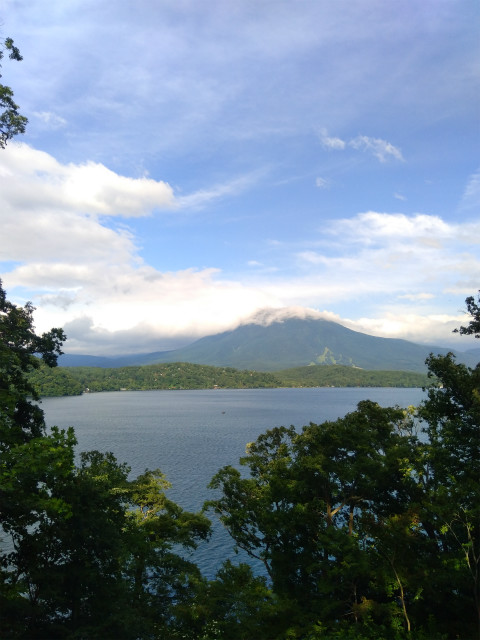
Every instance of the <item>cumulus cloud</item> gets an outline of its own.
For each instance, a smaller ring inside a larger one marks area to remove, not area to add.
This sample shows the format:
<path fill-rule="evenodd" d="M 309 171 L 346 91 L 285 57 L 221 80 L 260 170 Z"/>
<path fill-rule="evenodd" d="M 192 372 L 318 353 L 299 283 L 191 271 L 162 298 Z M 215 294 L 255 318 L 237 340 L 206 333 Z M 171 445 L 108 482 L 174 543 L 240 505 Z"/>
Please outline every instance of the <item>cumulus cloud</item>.
<path fill-rule="evenodd" d="M 238 282 L 219 281 L 216 269 L 186 269 L 175 272 L 161 272 L 146 264 L 140 256 L 133 232 L 123 224 L 113 224 L 111 218 L 145 215 L 156 209 L 188 206 L 177 202 L 169 185 L 145 178 L 135 179 L 120 176 L 102 165 L 94 163 L 62 165 L 50 155 L 23 144 L 8 147 L 0 156 L 0 208 L 2 212 L 2 241 L 0 245 L 0 259 L 5 269 L 3 277 L 7 291 L 16 291 L 20 301 L 31 298 L 37 307 L 36 326 L 41 332 L 52 326 L 67 325 L 75 337 L 67 348 L 84 350 L 104 343 L 105 349 L 113 348 L 114 336 L 118 335 L 128 351 L 146 347 L 155 350 L 158 341 L 185 340 L 185 336 L 196 336 L 222 329 L 246 312 L 276 302 L 265 292 L 256 292 Z M 196 197 L 203 201 L 243 187 L 249 180 L 245 179 Z M 74 324 L 81 318 L 90 318 L 90 324 Z"/>
<path fill-rule="evenodd" d="M 338 220 L 330 224 L 328 231 L 333 235 L 348 236 L 350 240 L 365 244 L 372 244 L 379 240 L 383 242 L 389 239 L 393 242 L 407 239 L 415 239 L 418 244 L 426 246 L 437 246 L 452 237 L 452 230 L 463 236 L 467 227 L 473 232 L 479 225 L 452 224 L 446 222 L 437 216 L 422 214 L 417 214 L 410 216 L 400 213 L 393 214 L 371 211 L 367 211 L 351 218 Z M 473 242 L 480 242 L 480 239 L 471 238 Z"/>
<path fill-rule="evenodd" d="M 8 208 L 38 210 L 47 205 L 50 210 L 60 210 L 64 213 L 133 217 L 146 215 L 157 209 L 171 209 L 176 205 L 172 188 L 167 183 L 147 178 L 131 178 L 119 175 L 99 163 L 89 162 L 82 164 L 61 164 L 48 154 L 23 144 L 12 144 L 0 156 L 1 200 Z"/>
<path fill-rule="evenodd" d="M 445 308 L 445 297 L 450 290 L 457 297 L 453 313 L 463 305 L 462 294 L 469 295 L 476 290 L 480 273 L 478 252 L 468 251 L 472 244 L 480 242 L 480 223 L 447 223 L 437 216 L 389 214 L 370 211 L 323 226 L 319 247 L 295 252 L 298 269 L 275 273 L 249 269 L 250 277 L 226 280 L 218 269 L 190 269 L 164 273 L 136 259 L 133 242 L 123 247 L 123 254 L 114 246 L 104 245 L 104 251 L 85 264 L 63 260 L 52 262 L 38 260 L 15 266 L 5 277 L 5 287 L 38 291 L 32 302 L 37 305 L 36 322 L 38 330 L 60 325 L 67 327 L 68 352 L 99 353 L 153 351 L 176 347 L 199 337 L 232 328 L 244 320 L 264 324 L 290 317 L 325 317 L 359 331 L 389 337 L 400 337 L 431 344 L 448 338 L 450 344 L 456 342 L 451 330 L 464 321 L 460 315 L 445 316 L 439 313 L 438 308 Z M 362 306 L 362 300 L 368 300 L 369 314 L 355 319 L 317 310 L 339 305 Z M 288 258 L 289 248 L 284 244 L 281 248 L 282 259 Z M 467 348 L 464 340 L 459 348 Z"/>
<path fill-rule="evenodd" d="M 350 218 L 331 222 L 328 227 L 322 227 L 322 235 L 317 248 L 311 247 L 297 253 L 297 258 L 305 276 L 298 281 L 297 293 L 309 304 L 314 304 L 313 290 L 316 284 L 316 295 L 322 304 L 340 304 L 342 300 L 357 301 L 362 307 L 362 301 L 368 299 L 371 311 L 376 310 L 377 316 L 357 320 L 351 327 L 390 337 L 403 337 L 431 343 L 432 336 L 447 338 L 450 344 L 456 340 L 450 334 L 450 327 L 459 326 L 459 316 L 452 316 L 438 323 L 439 309 L 447 309 L 456 295 L 457 302 L 452 311 L 456 311 L 463 296 L 470 295 L 477 289 L 480 276 L 480 257 L 477 250 L 480 239 L 480 222 L 470 223 L 466 222 L 448 223 L 437 216 L 393 214 L 366 212 Z"/>
<path fill-rule="evenodd" d="M 413 342 L 426 344 L 434 346 L 445 346 L 445 337 L 449 335 L 448 348 L 454 347 L 461 351 L 468 348 L 468 344 L 454 333 L 454 329 L 460 326 L 464 320 L 464 316 L 460 314 L 453 315 L 433 313 L 422 315 L 413 311 L 400 312 L 386 309 L 381 317 L 364 317 L 354 320 L 346 320 L 342 323 L 351 329 L 372 335 L 390 338 L 405 339 Z"/>
<path fill-rule="evenodd" d="M 74 353 L 112 355 L 170 350 L 189 344 L 199 336 L 193 332 L 189 334 L 180 334 L 178 337 L 166 334 L 153 324 L 146 322 L 140 322 L 129 329 L 112 331 L 107 328 L 96 326 L 93 318 L 89 316 L 82 316 L 64 324 L 63 328 L 68 338 L 67 349 L 69 353 Z"/>
<path fill-rule="evenodd" d="M 267 291 L 248 286 L 236 281 L 221 280 L 216 269 L 190 269 L 174 272 L 160 272 L 146 265 L 110 264 L 107 253 L 103 262 L 89 264 L 84 269 L 72 268 L 66 263 L 38 263 L 19 266 L 5 275 L 5 285 L 8 290 L 21 288 L 43 292 L 32 300 L 37 307 L 35 318 L 37 329 L 43 331 L 52 326 L 64 325 L 68 338 L 68 351 L 90 352 L 97 348 L 104 354 L 118 350 L 120 345 L 128 352 L 162 350 L 168 344 L 178 344 L 207 334 L 224 330 L 238 322 L 238 318 L 261 307 L 281 304 Z M 115 344 L 115 336 L 119 336 L 119 343 Z M 73 283 L 77 285 L 74 289 L 68 289 Z"/>

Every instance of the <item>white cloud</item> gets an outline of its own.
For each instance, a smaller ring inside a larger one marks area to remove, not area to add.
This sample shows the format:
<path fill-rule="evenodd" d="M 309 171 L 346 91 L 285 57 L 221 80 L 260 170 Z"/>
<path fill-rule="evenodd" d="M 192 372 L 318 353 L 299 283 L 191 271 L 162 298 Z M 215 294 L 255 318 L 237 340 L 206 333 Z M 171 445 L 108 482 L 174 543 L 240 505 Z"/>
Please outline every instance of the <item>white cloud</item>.
<path fill-rule="evenodd" d="M 429 293 L 418 293 L 414 294 L 404 294 L 399 296 L 400 299 L 406 299 L 412 301 L 416 301 L 429 300 L 434 298 L 435 296 L 433 294 Z"/>
<path fill-rule="evenodd" d="M 344 150 L 348 147 L 352 148 L 356 150 L 371 152 L 379 161 L 383 163 L 390 159 L 395 159 L 400 161 L 404 161 L 403 155 L 399 149 L 389 142 L 383 139 L 360 135 L 346 142 L 340 138 L 329 136 L 327 131 L 324 127 L 319 133 L 320 140 L 324 148 L 331 150 Z"/>
<path fill-rule="evenodd" d="M 177 206 L 183 209 L 192 209 L 201 208 L 213 201 L 224 197 L 237 195 L 244 191 L 257 181 L 265 173 L 262 169 L 213 186 L 206 189 L 202 189 L 190 194 L 183 196 L 177 196 L 176 201 Z"/>
<path fill-rule="evenodd" d="M 321 312 L 312 308 L 297 306 L 291 306 L 293 307 L 269 308 L 260 309 L 242 319 L 240 324 L 257 324 L 263 326 L 269 326 L 276 322 L 282 322 L 294 318 L 307 319 L 311 318 L 316 319 L 324 319 L 336 322 L 342 321 L 337 315 L 327 311 Z"/>
<path fill-rule="evenodd" d="M 329 228 L 330 234 L 345 236 L 354 241 L 370 245 L 379 240 L 383 242 L 387 240 L 394 242 L 404 239 L 416 239 L 417 244 L 424 246 L 436 246 L 452 238 L 452 230 L 464 237 L 465 232 L 470 233 L 479 228 L 480 223 L 472 225 L 447 223 L 439 217 L 423 214 L 417 214 L 410 216 L 399 213 L 392 214 L 369 211 L 350 218 L 332 222 Z M 480 242 L 480 238 L 473 237 L 472 242 Z"/>
<path fill-rule="evenodd" d="M 9 263 L 3 277 L 8 294 L 12 289 L 19 300 L 28 296 L 38 308 L 36 319 L 37 330 L 66 325 L 71 334 L 68 351 L 108 353 L 122 348 L 126 351 L 156 350 L 235 326 L 242 319 L 260 309 L 290 307 L 325 308 L 347 300 L 368 302 L 372 311 L 362 321 L 350 320 L 360 328 L 385 335 L 425 336 L 428 342 L 431 324 L 438 314 L 433 305 L 447 291 L 473 293 L 480 279 L 480 261 L 475 247 L 480 243 L 480 222 L 447 222 L 438 216 L 393 214 L 370 211 L 322 225 L 316 244 L 314 237 L 292 249 L 288 242 L 265 241 L 268 261 L 250 260 L 248 273 L 226 279 L 218 269 L 186 269 L 164 273 L 140 259 L 134 232 L 125 226 L 112 227 L 111 220 L 115 212 L 123 217 L 141 212 L 147 214 L 160 205 L 186 207 L 166 183 L 143 178 L 137 180 L 120 176 L 100 164 L 63 165 L 48 154 L 24 145 L 12 145 L 0 155 L 0 205 L 2 213 L 2 238 L 0 260 Z M 245 188 L 256 178 L 254 174 L 190 197 L 190 206 Z M 386 313 L 382 299 L 402 299 L 402 312 L 395 315 Z M 414 323 L 420 305 L 425 305 L 426 321 Z M 449 327 L 449 318 L 438 326 Z"/>
<path fill-rule="evenodd" d="M 103 165 L 90 162 L 82 164 L 62 164 L 50 155 L 24 144 L 11 144 L 0 155 L 0 205 L 2 225 L 2 241 L 0 245 L 0 261 L 26 262 L 28 266 L 19 269 L 33 269 L 35 265 L 40 265 L 46 279 L 64 281 L 67 273 L 74 283 L 87 264 L 96 271 L 99 262 L 122 263 L 138 260 L 134 236 L 128 227 L 117 225 L 114 229 L 102 223 L 102 216 L 129 218 L 149 215 L 160 208 L 170 212 L 204 205 L 214 199 L 237 193 L 246 188 L 258 178 L 258 173 L 252 173 L 222 185 L 177 198 L 167 183 L 147 178 L 131 178 L 118 175 Z M 57 266 L 44 267 L 54 261 Z"/>
<path fill-rule="evenodd" d="M 480 278 L 480 258 L 477 248 L 480 243 L 480 223 L 448 223 L 436 216 L 393 214 L 367 212 L 348 219 L 331 222 L 330 226 L 321 230 L 328 232 L 318 242 L 319 248 L 310 248 L 297 252 L 297 258 L 303 269 L 303 277 L 298 279 L 296 290 L 300 301 L 314 306 L 317 299 L 323 304 L 338 305 L 344 300 L 359 305 L 359 313 L 366 299 L 371 313 L 376 309 L 377 317 L 372 315 L 369 320 L 359 319 L 357 327 L 372 333 L 431 342 L 433 336 L 454 341 L 450 335 L 450 327 L 458 326 L 458 317 L 447 319 L 445 323 L 435 324 L 440 309 L 456 311 L 462 298 L 478 289 Z M 290 292 L 293 297 L 294 283 L 290 282 Z M 289 287 L 284 284 L 283 289 L 286 296 Z M 454 298 L 458 301 L 454 307 L 450 307 Z M 389 312 L 389 306 L 396 309 Z"/>
<path fill-rule="evenodd" d="M 393 158 L 400 161 L 404 160 L 401 151 L 396 147 L 387 141 L 380 139 L 361 135 L 349 141 L 349 145 L 355 149 L 371 152 L 381 163 L 385 162 L 389 159 Z"/>
<path fill-rule="evenodd" d="M 46 111 L 38 112 L 33 112 L 33 116 L 39 120 L 43 124 L 45 128 L 53 130 L 64 128 L 67 124 L 67 120 L 64 118 L 54 113 Z"/>
<path fill-rule="evenodd" d="M 343 324 L 354 330 L 372 335 L 390 338 L 398 338 L 434 346 L 443 346 L 447 341 L 449 349 L 453 345 L 461 351 L 470 347 L 466 342 L 453 333 L 454 329 L 459 327 L 464 321 L 464 315 L 433 314 L 435 313 L 421 315 L 413 310 L 402 312 L 386 309 L 380 317 L 364 317 L 354 320 L 345 320 Z"/>
<path fill-rule="evenodd" d="M 443 316 L 438 310 L 448 308 L 446 300 L 457 299 L 453 312 L 461 308 L 464 297 L 475 291 L 480 280 L 480 258 L 467 250 L 470 242 L 480 242 L 480 223 L 448 223 L 435 216 L 367 212 L 348 219 L 332 222 L 319 241 L 323 250 L 312 248 L 295 253 L 300 270 L 282 274 L 260 269 L 251 272 L 249 277 L 226 280 L 218 269 L 190 269 L 174 272 L 161 272 L 137 259 L 133 240 L 90 219 L 82 226 L 72 226 L 70 243 L 64 256 L 49 260 L 56 234 L 48 241 L 47 233 L 43 257 L 37 247 L 34 259 L 25 255 L 25 262 L 4 275 L 6 291 L 34 291 L 33 302 L 37 306 L 36 323 L 39 331 L 54 326 L 66 326 L 71 339 L 67 344 L 68 351 L 106 353 L 118 351 L 120 344 L 124 351 L 153 351 L 183 344 L 201 336 L 234 327 L 244 318 L 267 307 L 276 309 L 275 318 L 292 312 L 282 307 L 302 307 L 307 315 L 320 305 L 324 308 L 345 304 L 358 306 L 359 318 L 342 320 L 337 312 L 328 318 L 360 331 L 390 337 L 401 337 L 422 342 L 454 340 L 450 330 L 462 323 L 457 316 Z M 103 230 L 108 240 L 95 243 L 95 235 Z M 290 249 L 284 244 L 278 249 L 286 260 Z M 368 316 L 361 311 L 364 300 L 368 300 Z M 261 312 L 257 317 L 263 322 L 271 315 Z M 88 323 L 74 324 L 81 318 L 89 318 Z M 258 261 L 251 261 L 250 267 L 258 267 Z M 60 238 L 67 243 L 66 231 Z"/>
<path fill-rule="evenodd" d="M 345 141 L 337 137 L 329 137 L 327 130 L 324 128 L 320 130 L 320 139 L 323 146 L 328 149 L 337 150 L 341 150 L 345 149 L 346 145 Z"/>
<path fill-rule="evenodd" d="M 146 215 L 156 209 L 172 209 L 175 205 L 173 190 L 167 183 L 147 178 L 131 178 L 119 175 L 101 164 L 90 162 L 83 164 L 61 164 L 48 154 L 23 144 L 11 144 L 0 156 L 1 201 L 9 206 L 31 210 L 38 210 L 45 206 L 58 211 L 98 215 L 133 217 Z"/>
<path fill-rule="evenodd" d="M 480 170 L 476 171 L 478 172 L 472 174 L 469 178 L 463 194 L 460 206 L 461 209 L 474 209 L 478 210 L 480 203 Z"/>
<path fill-rule="evenodd" d="M 330 180 L 325 178 L 319 177 L 317 177 L 315 183 L 317 187 L 321 189 L 325 189 L 329 188 L 330 184 Z"/>
<path fill-rule="evenodd" d="M 238 323 L 238 318 L 261 307 L 278 305 L 279 301 L 267 292 L 244 285 L 237 281 L 221 281 L 215 269 L 195 270 L 191 269 L 169 273 L 161 273 L 147 266 L 133 267 L 103 264 L 97 269 L 92 264 L 83 275 L 83 280 L 77 279 L 78 289 L 67 292 L 64 285 L 72 281 L 71 273 L 65 272 L 63 293 L 59 282 L 52 278 L 47 265 L 39 265 L 17 269 L 7 274 L 5 287 L 29 286 L 40 289 L 49 287 L 58 293 L 47 293 L 33 300 L 37 307 L 35 318 L 38 331 L 60 325 L 64 327 L 68 337 L 68 351 L 92 352 L 92 348 L 99 349 L 101 353 L 118 352 L 120 343 L 126 351 L 158 350 L 174 342 L 178 344 L 212 333 L 224 330 Z M 66 265 L 58 265 L 60 273 Z"/>

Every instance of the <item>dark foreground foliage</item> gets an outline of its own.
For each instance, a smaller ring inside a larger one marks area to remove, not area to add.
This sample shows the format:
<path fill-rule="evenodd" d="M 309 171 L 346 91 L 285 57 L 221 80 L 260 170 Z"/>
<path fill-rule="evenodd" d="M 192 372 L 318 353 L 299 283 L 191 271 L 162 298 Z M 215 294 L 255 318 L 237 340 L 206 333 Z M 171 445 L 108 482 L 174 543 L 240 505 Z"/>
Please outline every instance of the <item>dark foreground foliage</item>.
<path fill-rule="evenodd" d="M 431 356 L 428 364 L 434 383 L 419 411 L 381 407 L 370 401 L 361 402 L 355 411 L 338 420 L 302 428 L 284 427 L 270 430 L 248 445 L 241 472 L 232 466 L 221 469 L 211 481 L 217 497 L 205 506 L 220 517 L 237 547 L 263 562 L 268 579 L 254 575 L 249 565 L 226 562 L 213 581 L 204 578 L 185 552 L 209 536 L 210 524 L 204 513 L 188 513 L 167 498 L 168 483 L 159 470 L 149 470 L 132 480 L 128 466 L 117 461 L 111 453 L 85 452 L 75 464 L 73 429 L 47 431 L 29 376 L 39 365 L 38 352 L 49 366 L 54 366 L 65 336 L 58 328 L 38 338 L 32 330 L 32 307 L 18 308 L 8 302 L 0 286 L 0 523 L 3 531 L 0 543 L 0 637 L 16 639 L 93 639 L 288 640 L 471 639 L 479 636 L 480 586 L 480 369 L 457 364 L 452 356 Z M 471 328 L 476 333 L 479 308 L 474 304 Z"/>

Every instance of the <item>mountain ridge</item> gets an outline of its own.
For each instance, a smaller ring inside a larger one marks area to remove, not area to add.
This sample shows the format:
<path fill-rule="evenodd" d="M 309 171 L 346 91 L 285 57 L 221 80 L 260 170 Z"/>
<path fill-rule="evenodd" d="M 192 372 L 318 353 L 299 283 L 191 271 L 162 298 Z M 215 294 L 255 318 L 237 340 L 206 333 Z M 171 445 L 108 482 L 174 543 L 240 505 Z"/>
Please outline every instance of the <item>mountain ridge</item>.
<path fill-rule="evenodd" d="M 84 366 L 115 367 L 178 362 L 249 369 L 268 372 L 299 366 L 343 365 L 375 370 L 389 370 L 412 371 L 424 373 L 426 369 L 425 360 L 430 353 L 445 354 L 453 350 L 427 345 L 422 345 L 401 339 L 376 337 L 349 329 L 340 324 L 323 318 L 307 316 L 302 318 L 290 317 L 276 319 L 266 324 L 252 322 L 241 325 L 234 329 L 201 338 L 183 348 L 167 351 L 109 357 L 66 354 L 59 358 L 59 366 Z M 455 352 L 458 361 L 474 367 L 478 361 L 477 353 Z"/>

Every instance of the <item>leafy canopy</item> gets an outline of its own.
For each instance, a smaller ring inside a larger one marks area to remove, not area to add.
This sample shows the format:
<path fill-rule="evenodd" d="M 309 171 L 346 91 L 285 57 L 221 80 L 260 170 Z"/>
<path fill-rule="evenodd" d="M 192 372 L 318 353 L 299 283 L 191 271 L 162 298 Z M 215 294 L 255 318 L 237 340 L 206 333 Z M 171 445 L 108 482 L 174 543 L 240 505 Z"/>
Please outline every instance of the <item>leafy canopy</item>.
<path fill-rule="evenodd" d="M 19 107 L 15 102 L 13 98 L 14 94 L 12 88 L 0 83 L 0 148 L 5 148 L 7 142 L 17 135 L 24 133 L 28 122 L 27 118 L 19 113 Z M 19 61 L 23 60 L 19 50 L 15 45 L 11 38 L 6 38 L 0 50 L 0 62 L 7 51 L 9 59 Z"/>

